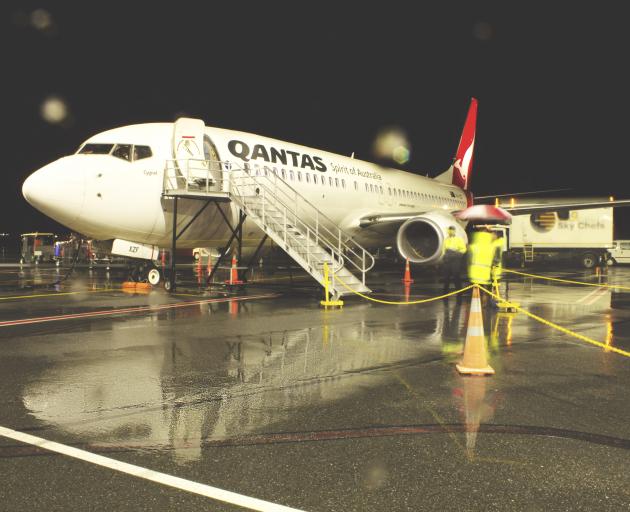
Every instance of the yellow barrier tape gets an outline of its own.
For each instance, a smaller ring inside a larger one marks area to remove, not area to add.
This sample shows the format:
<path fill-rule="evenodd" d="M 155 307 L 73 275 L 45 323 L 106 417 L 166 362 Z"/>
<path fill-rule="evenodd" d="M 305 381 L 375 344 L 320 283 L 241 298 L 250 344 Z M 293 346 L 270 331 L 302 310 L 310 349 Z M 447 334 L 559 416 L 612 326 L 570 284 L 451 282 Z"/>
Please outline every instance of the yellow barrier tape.
<path fill-rule="evenodd" d="M 531 274 L 507 269 L 503 268 L 503 272 L 506 272 L 523 276 L 559 282 L 589 286 L 599 287 L 614 288 L 621 289 L 630 290 L 630 287 L 626 286 L 603 283 L 590 283 L 578 281 L 556 278 L 545 276 Z"/>
<path fill-rule="evenodd" d="M 552 322 L 544 319 L 510 302 L 498 295 L 481 286 L 478 287 L 487 294 L 498 300 L 505 302 L 518 311 L 541 323 L 542 323 L 558 330 L 564 333 L 582 340 L 583 341 L 630 358 L 630 352 L 611 346 L 570 330 Z"/>
<path fill-rule="evenodd" d="M 333 278 L 338 281 L 347 289 L 353 293 L 365 299 L 370 301 L 384 304 L 395 305 L 409 305 L 429 302 L 441 299 L 464 292 L 465 291 L 472 288 L 475 285 L 470 285 L 466 287 L 459 290 L 435 297 L 430 298 L 426 299 L 421 299 L 413 301 L 389 301 L 373 298 L 352 289 L 338 277 L 336 276 Z"/>

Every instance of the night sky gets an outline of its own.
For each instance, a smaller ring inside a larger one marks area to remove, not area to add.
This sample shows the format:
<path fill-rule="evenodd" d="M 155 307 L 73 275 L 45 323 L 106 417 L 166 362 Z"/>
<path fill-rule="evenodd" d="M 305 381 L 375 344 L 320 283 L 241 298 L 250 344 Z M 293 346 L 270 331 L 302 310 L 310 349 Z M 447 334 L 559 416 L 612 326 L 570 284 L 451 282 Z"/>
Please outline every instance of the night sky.
<path fill-rule="evenodd" d="M 609 195 L 630 198 L 626 187 L 630 84 L 627 77 L 630 35 L 621 2 L 597 2 L 579 6 L 572 2 L 379 2 L 377 7 L 323 2 L 172 2 L 166 7 L 138 1 L 129 2 L 2 2 L 1 20 L 3 146 L 2 232 L 63 229 L 29 206 L 21 196 L 21 182 L 36 168 L 75 150 L 82 141 L 100 131 L 125 124 L 173 120 L 182 115 L 204 119 L 207 125 L 247 131 L 373 161 L 372 146 L 379 130 L 394 126 L 405 131 L 411 145 L 411 159 L 401 168 L 434 176 L 450 165 L 472 95 L 480 101 L 472 187 L 476 196 L 570 186 L 572 195 Z M 68 115 L 60 122 L 45 121 L 41 108 L 49 98 L 59 98 L 67 105 Z M 616 212 L 617 224 L 625 231 L 630 210 Z"/>

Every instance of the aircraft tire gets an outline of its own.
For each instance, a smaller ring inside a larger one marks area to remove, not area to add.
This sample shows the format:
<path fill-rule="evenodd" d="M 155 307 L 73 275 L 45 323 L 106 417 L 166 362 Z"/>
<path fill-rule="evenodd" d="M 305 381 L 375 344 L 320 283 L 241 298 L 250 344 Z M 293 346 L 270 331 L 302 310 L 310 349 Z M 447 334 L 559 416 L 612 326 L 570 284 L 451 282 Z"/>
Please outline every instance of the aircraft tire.
<path fill-rule="evenodd" d="M 161 279 L 162 279 L 162 275 L 160 270 L 154 267 L 154 268 L 150 269 L 147 275 L 147 280 L 150 284 L 154 286 L 160 283 Z"/>

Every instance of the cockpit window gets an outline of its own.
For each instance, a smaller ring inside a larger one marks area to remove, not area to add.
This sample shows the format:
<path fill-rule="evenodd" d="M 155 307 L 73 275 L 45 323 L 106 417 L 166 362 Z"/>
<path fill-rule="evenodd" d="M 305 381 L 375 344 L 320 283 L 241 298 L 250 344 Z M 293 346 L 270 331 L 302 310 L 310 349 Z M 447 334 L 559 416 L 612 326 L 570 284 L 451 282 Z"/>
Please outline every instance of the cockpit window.
<path fill-rule="evenodd" d="M 109 154 L 112 149 L 114 145 L 112 144 L 99 144 L 91 143 L 89 144 L 85 144 L 79 151 L 80 154 Z"/>
<path fill-rule="evenodd" d="M 134 145 L 133 154 L 133 159 L 134 161 L 142 159 L 151 157 L 152 156 L 152 152 L 150 147 L 148 146 L 138 145 Z"/>
<path fill-rule="evenodd" d="M 112 157 L 113 156 L 120 158 L 127 161 L 131 161 L 131 145 L 127 144 L 117 144 L 112 153 Z"/>

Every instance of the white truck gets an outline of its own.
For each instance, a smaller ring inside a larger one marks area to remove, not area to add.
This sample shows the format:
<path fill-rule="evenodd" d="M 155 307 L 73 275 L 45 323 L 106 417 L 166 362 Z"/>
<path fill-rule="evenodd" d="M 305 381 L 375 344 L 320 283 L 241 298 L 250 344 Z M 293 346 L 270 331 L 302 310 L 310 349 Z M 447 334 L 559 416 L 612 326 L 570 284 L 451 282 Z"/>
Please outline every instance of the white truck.
<path fill-rule="evenodd" d="M 610 259 L 609 249 L 614 248 L 613 235 L 613 207 L 575 210 L 559 210 L 527 215 L 513 216 L 511 225 L 505 229 L 506 251 L 504 258 L 507 265 L 525 266 L 529 263 L 546 262 L 562 262 L 587 268 L 591 268 Z M 537 205 L 544 202 L 537 200 Z M 560 201 L 554 199 L 554 204 Z"/>
<path fill-rule="evenodd" d="M 609 262 L 613 264 L 630 264 L 630 240 L 615 240 L 613 243 L 613 248 L 609 250 L 610 256 Z"/>

